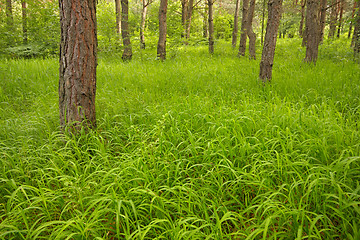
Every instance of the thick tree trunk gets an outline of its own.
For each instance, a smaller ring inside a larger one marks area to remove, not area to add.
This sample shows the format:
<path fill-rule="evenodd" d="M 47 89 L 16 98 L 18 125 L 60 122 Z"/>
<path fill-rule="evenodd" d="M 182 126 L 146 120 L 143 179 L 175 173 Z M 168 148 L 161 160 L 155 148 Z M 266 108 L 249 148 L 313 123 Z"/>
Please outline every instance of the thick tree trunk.
<path fill-rule="evenodd" d="M 247 34 L 248 20 L 249 1 L 250 0 L 243 0 L 242 19 L 241 31 L 240 40 L 238 56 L 243 56 L 245 55 L 246 47 Z"/>
<path fill-rule="evenodd" d="M 267 81 L 271 81 L 272 75 L 272 69 L 275 52 L 276 43 L 278 30 L 280 19 L 282 4 L 283 0 L 269 0 L 268 5 L 268 19 L 265 37 L 264 45 L 262 53 L 262 56 L 260 64 L 260 72 L 259 76 L 261 80 L 265 83 Z"/>
<path fill-rule="evenodd" d="M 255 49 L 256 41 L 256 34 L 254 33 L 252 25 L 255 8 L 255 0 L 250 0 L 250 5 L 248 15 L 248 21 L 247 34 L 249 38 L 249 53 L 250 59 L 256 59 L 256 47 Z"/>
<path fill-rule="evenodd" d="M 326 21 L 326 14 L 327 0 L 321 0 L 320 7 L 320 32 L 319 43 L 321 43 L 323 42 L 324 32 L 325 25 Z"/>
<path fill-rule="evenodd" d="M 236 0 L 236 4 L 234 16 L 234 23 L 232 37 L 232 47 L 235 48 L 236 48 L 237 39 L 238 31 L 238 20 L 239 14 L 240 0 Z"/>
<path fill-rule="evenodd" d="M 157 57 L 162 61 L 166 59 L 166 43 L 167 25 L 167 21 L 166 23 L 167 15 L 167 0 L 162 0 L 160 1 L 159 14 L 159 37 L 157 49 Z"/>
<path fill-rule="evenodd" d="M 115 0 L 115 5 L 116 21 L 116 31 L 119 37 L 120 40 L 121 32 L 121 7 L 120 0 Z"/>
<path fill-rule="evenodd" d="M 214 32 L 213 15 L 213 5 L 214 1 L 212 0 L 208 0 L 208 15 L 209 33 L 209 53 L 212 54 L 214 53 Z"/>
<path fill-rule="evenodd" d="M 305 27 L 303 27 L 305 16 L 305 12 L 306 0 L 301 0 L 301 18 L 299 28 L 299 35 L 302 39 L 303 35 L 303 28 Z"/>
<path fill-rule="evenodd" d="M 150 0 L 147 1 L 147 2 L 144 0 L 142 0 L 142 11 L 141 16 L 140 33 L 140 49 L 145 49 L 145 38 L 144 33 L 146 24 L 146 20 L 148 5 L 150 4 Z"/>
<path fill-rule="evenodd" d="M 78 133 L 82 127 L 87 129 L 96 127 L 95 103 L 96 85 L 97 49 L 96 10 L 96 0 L 85 1 L 79 0 L 59 0 L 60 12 L 61 35 L 60 50 L 59 92 L 60 123 L 62 127 L 69 126 L 71 132 Z"/>
<path fill-rule="evenodd" d="M 340 4 L 340 12 L 339 21 L 338 25 L 337 38 L 340 38 L 342 25 L 343 12 L 344 8 L 344 2 L 345 1 L 341 0 L 339 4 Z"/>
<path fill-rule="evenodd" d="M 23 44 L 27 44 L 28 40 L 27 29 L 28 31 L 27 24 L 27 5 L 25 0 L 22 0 L 22 24 L 23 40 Z"/>
<path fill-rule="evenodd" d="M 338 14 L 338 0 L 332 0 L 331 5 L 330 22 L 328 37 L 329 38 L 333 38 L 335 34 L 336 29 L 336 25 Z"/>
<path fill-rule="evenodd" d="M 121 0 L 122 13 L 121 22 L 121 31 L 123 40 L 124 50 L 122 56 L 123 61 L 130 61 L 132 57 L 132 49 L 131 44 L 129 31 L 128 16 L 128 8 L 129 10 L 128 4 L 128 0 Z"/>
<path fill-rule="evenodd" d="M 306 62 L 312 62 L 315 64 L 318 56 L 318 52 L 319 38 L 320 37 L 319 30 L 319 22 L 318 17 L 319 1 L 317 0 L 308 0 L 307 6 L 306 19 L 306 32 L 307 36 L 306 51 L 306 56 L 304 60 Z"/>

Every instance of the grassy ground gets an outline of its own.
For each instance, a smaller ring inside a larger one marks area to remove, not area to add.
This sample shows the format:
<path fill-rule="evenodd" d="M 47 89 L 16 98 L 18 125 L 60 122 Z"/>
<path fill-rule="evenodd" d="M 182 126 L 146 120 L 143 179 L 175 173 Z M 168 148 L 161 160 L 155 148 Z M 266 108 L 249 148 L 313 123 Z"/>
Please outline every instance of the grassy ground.
<path fill-rule="evenodd" d="M 258 83 L 259 60 L 251 61 L 246 58 L 238 58 L 228 45 L 217 45 L 215 56 L 208 56 L 206 47 L 171 48 L 166 62 L 154 61 L 154 52 L 136 52 L 134 61 L 125 64 L 115 56 L 101 56 L 98 65 L 97 102 L 98 130 L 76 138 L 62 135 L 59 131 L 57 95 L 58 59 L 34 60 L 0 60 L 0 239 L 360 239 L 360 66 L 352 61 L 351 50 L 345 46 L 346 42 L 327 42 L 321 46 L 319 59 L 316 67 L 302 63 L 305 53 L 298 40 L 279 41 L 274 68 L 272 84 L 264 87 Z"/>

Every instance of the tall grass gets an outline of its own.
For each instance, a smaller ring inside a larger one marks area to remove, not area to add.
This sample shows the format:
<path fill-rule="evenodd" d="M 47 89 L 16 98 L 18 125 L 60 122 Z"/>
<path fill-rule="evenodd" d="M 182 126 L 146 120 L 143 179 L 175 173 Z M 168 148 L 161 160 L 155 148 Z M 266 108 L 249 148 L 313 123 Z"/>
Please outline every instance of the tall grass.
<path fill-rule="evenodd" d="M 238 58 L 229 45 L 218 45 L 215 55 L 209 56 L 205 47 L 184 47 L 171 49 L 165 62 L 154 61 L 154 52 L 136 52 L 134 61 L 124 64 L 115 56 L 102 56 L 99 61 L 97 100 L 98 129 L 76 138 L 60 134 L 59 129 L 57 97 L 58 59 L 34 60 L 0 60 L 0 239 L 360 239 L 360 144 L 359 119 L 360 67 L 351 61 L 351 49 L 339 48 L 345 42 L 325 42 L 320 48 L 320 57 L 316 66 L 303 63 L 304 52 L 298 40 L 279 41 L 274 67 L 273 84 L 264 87 L 258 83 L 259 60 L 251 61 L 245 58 Z"/>

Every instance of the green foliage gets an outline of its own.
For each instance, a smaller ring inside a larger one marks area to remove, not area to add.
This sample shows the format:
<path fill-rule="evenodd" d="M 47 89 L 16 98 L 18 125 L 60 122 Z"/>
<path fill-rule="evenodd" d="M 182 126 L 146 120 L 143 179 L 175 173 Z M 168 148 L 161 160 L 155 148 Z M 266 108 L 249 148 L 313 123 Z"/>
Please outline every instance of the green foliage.
<path fill-rule="evenodd" d="M 123 63 L 119 57 L 100 55 L 98 70 L 97 99 L 98 129 L 86 135 L 72 137 L 59 133 L 57 82 L 58 59 L 0 60 L 0 239 L 359 239 L 360 214 L 359 210 L 360 142 L 359 120 L 360 66 L 347 58 L 351 48 L 340 48 L 345 42 L 325 42 L 320 47 L 320 54 L 316 67 L 302 62 L 305 53 L 300 40 L 279 40 L 274 65 L 273 83 L 264 87 L 258 81 L 259 62 L 237 57 L 230 44 L 218 43 L 215 53 L 210 57 L 206 47 L 181 46 L 166 62 L 154 61 L 154 50 L 146 50 L 134 56 L 133 62 Z"/>
<path fill-rule="evenodd" d="M 218 39 L 223 39 L 227 40 L 232 38 L 232 35 L 234 18 L 232 15 L 228 14 L 221 14 L 223 15 L 217 14 L 219 15 L 215 15 L 214 20 L 214 27 L 215 37 Z"/>

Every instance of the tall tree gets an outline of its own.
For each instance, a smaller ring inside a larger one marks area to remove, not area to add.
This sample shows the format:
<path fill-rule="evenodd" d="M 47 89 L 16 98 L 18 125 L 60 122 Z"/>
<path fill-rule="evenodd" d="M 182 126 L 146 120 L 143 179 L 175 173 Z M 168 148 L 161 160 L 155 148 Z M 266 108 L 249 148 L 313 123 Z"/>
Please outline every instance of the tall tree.
<path fill-rule="evenodd" d="M 319 40 L 321 44 L 323 42 L 324 32 L 325 25 L 326 21 L 326 14 L 327 0 L 321 0 L 320 5 L 320 33 Z"/>
<path fill-rule="evenodd" d="M 306 45 L 306 56 L 304 60 L 306 62 L 312 62 L 315 64 L 318 56 L 318 52 L 319 38 L 320 37 L 319 30 L 319 22 L 318 17 L 319 1 L 317 0 L 308 0 L 307 2 L 306 19 L 306 35 L 307 40 Z"/>
<path fill-rule="evenodd" d="M 129 29 L 128 18 L 128 12 L 129 8 L 128 4 L 128 0 L 121 0 L 122 13 L 121 20 L 121 31 L 123 40 L 124 50 L 122 55 L 122 59 L 125 61 L 127 61 L 131 60 L 132 56 L 132 49 L 131 45 Z"/>
<path fill-rule="evenodd" d="M 238 20 L 239 14 L 240 0 L 236 0 L 236 3 L 234 17 L 234 21 L 232 37 L 232 47 L 234 48 L 236 47 L 238 31 Z"/>
<path fill-rule="evenodd" d="M 266 31 L 264 43 L 260 65 L 260 72 L 259 76 L 263 83 L 268 82 L 266 81 L 271 81 L 272 75 L 272 69 L 274 58 L 276 45 L 277 35 L 279 25 L 282 6 L 283 0 L 269 0 L 268 5 L 268 18 Z"/>
<path fill-rule="evenodd" d="M 264 30 L 265 16 L 266 0 L 263 0 L 262 13 L 261 28 L 261 45 L 263 45 L 264 37 Z"/>
<path fill-rule="evenodd" d="M 28 27 L 27 29 L 27 4 L 25 0 L 23 0 L 21 1 L 22 7 L 22 23 L 23 39 L 23 44 L 27 44 L 28 40 L 27 31 Z"/>
<path fill-rule="evenodd" d="M 358 61 L 360 61 L 360 1 L 358 0 L 357 1 L 357 11 L 355 23 L 354 36 L 353 34 L 354 50 L 354 58 Z"/>
<path fill-rule="evenodd" d="M 204 38 L 208 38 L 208 7 L 207 0 L 203 0 L 205 1 L 204 13 L 203 18 L 203 36 Z"/>
<path fill-rule="evenodd" d="M 340 38 L 342 25 L 343 16 L 344 6 L 344 0 L 340 0 L 339 5 L 340 5 L 339 9 L 340 7 L 339 11 L 340 13 L 338 25 L 337 38 Z"/>
<path fill-rule="evenodd" d="M 159 38 L 157 48 L 157 57 L 161 60 L 165 60 L 166 58 L 166 44 L 167 24 L 167 0 L 162 0 L 160 1 L 159 14 Z"/>
<path fill-rule="evenodd" d="M 247 34 L 249 38 L 249 54 L 251 59 L 256 59 L 256 53 L 255 49 L 256 41 L 256 34 L 254 33 L 252 25 L 255 8 L 255 0 L 250 0 L 250 5 L 248 15 L 248 19 Z"/>
<path fill-rule="evenodd" d="M 349 26 L 348 39 L 349 37 L 350 39 L 352 30 L 354 19 L 356 8 L 356 0 L 355 0 L 353 6 L 352 12 L 351 19 Z"/>
<path fill-rule="evenodd" d="M 213 8 L 214 0 L 208 0 L 208 22 L 209 30 L 208 28 L 209 42 L 209 53 L 212 54 L 214 53 L 214 31 L 213 14 Z"/>
<path fill-rule="evenodd" d="M 116 31 L 118 35 L 118 36 L 120 40 L 121 32 L 121 5 L 120 0 L 115 0 L 115 5 L 116 21 Z"/>
<path fill-rule="evenodd" d="M 249 0 L 243 0 L 242 13 L 242 20 L 241 29 L 240 42 L 238 55 L 240 56 L 244 56 L 245 55 L 246 47 L 247 34 L 248 20 Z"/>
<path fill-rule="evenodd" d="M 59 87 L 59 99 L 60 123 L 62 127 L 69 126 L 72 131 L 76 133 L 83 127 L 87 129 L 96 127 L 95 101 L 96 87 L 97 47 L 96 7 L 96 0 L 90 0 L 86 1 L 80 0 L 59 0 L 61 33 L 60 52 Z"/>
<path fill-rule="evenodd" d="M 333 38 L 335 34 L 336 28 L 336 24 L 338 16 L 339 8 L 338 6 L 339 4 L 338 0 L 332 0 L 331 5 L 330 20 L 330 24 L 329 29 L 328 38 Z"/>
<path fill-rule="evenodd" d="M 305 12 L 306 0 L 301 0 L 301 18 L 299 28 L 299 36 L 302 37 L 303 37 L 303 27 L 305 16 Z"/>
<path fill-rule="evenodd" d="M 141 49 L 145 49 L 145 36 L 144 34 L 146 22 L 147 11 L 148 7 L 152 2 L 151 0 L 142 0 L 142 9 L 141 16 L 140 33 L 140 47 Z"/>

